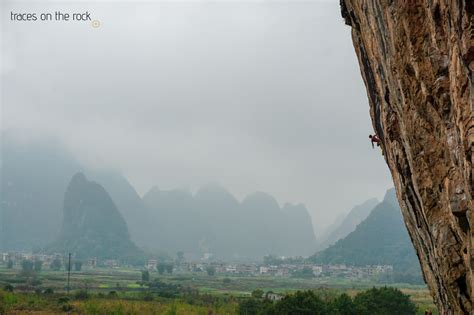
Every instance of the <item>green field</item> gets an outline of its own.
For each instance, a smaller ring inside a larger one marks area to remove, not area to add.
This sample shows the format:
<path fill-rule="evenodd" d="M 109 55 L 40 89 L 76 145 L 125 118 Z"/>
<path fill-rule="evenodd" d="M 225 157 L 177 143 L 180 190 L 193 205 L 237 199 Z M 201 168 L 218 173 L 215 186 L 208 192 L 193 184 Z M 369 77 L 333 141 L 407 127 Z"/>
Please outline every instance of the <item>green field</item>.
<path fill-rule="evenodd" d="M 238 301 L 250 297 L 252 291 L 256 289 L 284 294 L 300 290 L 315 290 L 319 295 L 328 298 L 344 293 L 354 296 L 359 292 L 378 285 L 370 281 L 353 281 L 342 279 L 301 279 L 264 276 L 252 277 L 228 276 L 209 276 L 205 273 L 195 273 L 160 275 L 156 272 L 150 272 L 150 280 L 158 279 L 163 283 L 187 288 L 185 294 L 169 297 L 156 294 L 145 284 L 141 282 L 141 271 L 136 269 L 106 269 L 102 268 L 88 269 L 71 273 L 70 287 L 71 292 L 66 302 L 67 273 L 63 271 L 53 271 L 45 270 L 35 274 L 25 275 L 18 269 L 0 269 L 0 289 L 9 284 L 14 287 L 13 292 L 1 291 L 0 296 L 3 301 L 3 312 L 18 314 L 25 312 L 40 314 L 60 313 L 68 311 L 83 314 L 218 314 L 236 314 L 238 309 Z M 417 304 L 420 315 L 427 309 L 436 310 L 426 286 L 396 285 Z"/>

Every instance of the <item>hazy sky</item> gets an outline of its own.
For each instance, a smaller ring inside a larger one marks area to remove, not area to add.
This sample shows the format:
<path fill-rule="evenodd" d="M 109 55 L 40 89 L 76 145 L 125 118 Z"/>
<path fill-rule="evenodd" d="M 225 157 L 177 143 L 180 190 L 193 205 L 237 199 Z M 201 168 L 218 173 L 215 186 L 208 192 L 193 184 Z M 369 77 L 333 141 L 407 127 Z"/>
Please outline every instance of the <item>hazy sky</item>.
<path fill-rule="evenodd" d="M 2 1 L 2 129 L 20 130 L 29 135 L 54 135 L 60 137 L 83 163 L 120 169 L 142 195 L 154 184 L 163 189 L 188 187 L 192 190 L 207 182 L 220 182 L 240 199 L 256 190 L 271 193 L 282 204 L 286 202 L 305 203 L 319 232 L 339 214 L 371 197 L 381 198 L 391 184 L 390 174 L 378 149 L 372 151 L 367 134 L 372 132 L 367 99 L 350 36 L 350 28 L 345 26 L 340 15 L 338 1 L 195 1 L 97 3 L 87 2 L 30 2 Z M 57 12 L 89 11 L 102 25 L 92 29 L 90 22 L 10 22 L 10 12 Z"/>

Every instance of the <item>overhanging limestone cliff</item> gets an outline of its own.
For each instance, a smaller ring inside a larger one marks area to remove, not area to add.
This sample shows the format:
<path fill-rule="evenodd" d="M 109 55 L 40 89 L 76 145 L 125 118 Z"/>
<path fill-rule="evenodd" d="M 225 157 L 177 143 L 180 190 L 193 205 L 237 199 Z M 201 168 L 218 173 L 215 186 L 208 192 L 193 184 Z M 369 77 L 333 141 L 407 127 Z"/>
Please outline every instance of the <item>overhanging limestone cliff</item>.
<path fill-rule="evenodd" d="M 353 42 L 367 90 L 373 127 L 382 140 L 384 157 L 391 171 L 406 225 L 420 260 L 425 279 L 441 312 L 450 312 L 456 314 L 473 314 L 474 280 L 473 276 L 474 258 L 473 160 L 474 124 L 473 112 L 474 96 L 473 73 L 474 69 L 474 0 L 399 0 L 341 0 L 342 14 L 347 24 L 351 26 Z"/>

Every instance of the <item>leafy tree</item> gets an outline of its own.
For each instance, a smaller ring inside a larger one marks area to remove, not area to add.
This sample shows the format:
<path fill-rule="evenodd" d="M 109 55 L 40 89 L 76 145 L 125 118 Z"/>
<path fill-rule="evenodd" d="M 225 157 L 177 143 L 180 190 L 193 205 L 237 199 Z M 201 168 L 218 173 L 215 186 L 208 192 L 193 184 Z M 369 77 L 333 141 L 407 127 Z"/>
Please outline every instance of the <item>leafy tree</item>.
<path fill-rule="evenodd" d="M 298 291 L 294 294 L 285 296 L 282 300 L 278 301 L 274 306 L 274 314 L 279 315 L 289 314 L 308 315 L 312 315 L 327 314 L 327 306 L 325 302 L 312 291 Z"/>
<path fill-rule="evenodd" d="M 74 270 L 77 271 L 81 271 L 82 269 L 82 265 L 83 265 L 82 261 L 77 261 L 77 259 L 74 263 Z"/>
<path fill-rule="evenodd" d="M 239 315 L 253 315 L 261 313 L 262 306 L 260 301 L 253 299 L 249 299 L 242 301 L 239 305 Z"/>
<path fill-rule="evenodd" d="M 314 276 L 314 274 L 312 268 L 308 267 L 305 267 L 301 270 L 299 270 L 292 273 L 292 277 L 299 278 L 313 278 Z"/>
<path fill-rule="evenodd" d="M 141 272 L 141 278 L 143 282 L 148 282 L 150 279 L 150 274 L 148 270 L 145 270 Z"/>
<path fill-rule="evenodd" d="M 332 300 L 329 304 L 330 313 L 333 315 L 357 315 L 352 298 L 345 293 L 344 293 Z"/>
<path fill-rule="evenodd" d="M 164 273 L 166 269 L 166 265 L 163 263 L 159 263 L 157 266 L 157 270 L 160 275 L 164 274 Z"/>
<path fill-rule="evenodd" d="M 233 281 L 229 278 L 224 278 L 223 281 L 224 284 L 229 284 Z"/>
<path fill-rule="evenodd" d="M 55 258 L 51 263 L 50 265 L 50 269 L 54 271 L 59 271 L 61 268 L 61 260 L 59 258 Z"/>
<path fill-rule="evenodd" d="M 6 284 L 4 287 L 4 290 L 8 292 L 12 292 L 14 291 L 14 287 L 10 284 Z"/>
<path fill-rule="evenodd" d="M 13 261 L 9 259 L 7 263 L 7 269 L 12 269 L 14 264 Z"/>
<path fill-rule="evenodd" d="M 22 271 L 25 272 L 29 272 L 34 270 L 34 263 L 30 260 L 23 260 L 21 263 Z"/>
<path fill-rule="evenodd" d="M 171 263 L 167 264 L 166 265 L 165 270 L 166 268 L 167 273 L 172 274 L 174 267 L 175 266 Z"/>
<path fill-rule="evenodd" d="M 43 262 L 40 260 L 35 260 L 34 263 L 34 270 L 38 272 L 42 270 L 42 268 Z"/>
<path fill-rule="evenodd" d="M 207 274 L 210 276 L 214 276 L 216 272 L 216 268 L 213 266 L 208 266 L 206 269 Z"/>
<path fill-rule="evenodd" d="M 407 315 L 416 314 L 416 306 L 409 298 L 409 296 L 404 294 L 399 289 L 388 287 L 384 287 L 382 288 L 374 288 L 357 294 L 354 300 L 354 303 L 357 314 L 364 315 L 388 314 L 399 315 Z"/>
<path fill-rule="evenodd" d="M 264 293 L 264 291 L 260 289 L 256 289 L 254 290 L 253 290 L 251 294 L 253 298 L 262 298 L 262 297 Z"/>

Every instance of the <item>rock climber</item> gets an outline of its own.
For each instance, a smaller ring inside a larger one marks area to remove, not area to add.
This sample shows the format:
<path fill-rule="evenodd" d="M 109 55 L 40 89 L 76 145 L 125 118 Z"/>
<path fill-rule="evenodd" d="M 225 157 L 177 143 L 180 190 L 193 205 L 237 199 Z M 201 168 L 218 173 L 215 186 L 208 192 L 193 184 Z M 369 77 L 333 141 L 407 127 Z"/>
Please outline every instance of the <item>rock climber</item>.
<path fill-rule="evenodd" d="M 374 148 L 374 143 L 376 143 L 378 147 L 381 145 L 381 139 L 375 134 L 373 135 L 369 135 L 369 137 L 371 140 L 372 147 Z"/>

